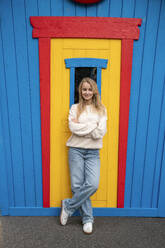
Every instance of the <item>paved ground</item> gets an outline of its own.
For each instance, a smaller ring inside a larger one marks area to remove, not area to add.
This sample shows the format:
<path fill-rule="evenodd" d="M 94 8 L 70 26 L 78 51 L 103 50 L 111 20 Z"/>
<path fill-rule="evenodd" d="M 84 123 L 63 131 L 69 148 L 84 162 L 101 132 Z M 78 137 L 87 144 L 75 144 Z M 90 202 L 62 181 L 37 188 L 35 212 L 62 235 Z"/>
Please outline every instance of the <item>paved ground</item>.
<path fill-rule="evenodd" d="M 89 248 L 141 248 L 165 248 L 165 218 L 152 218 L 118 217 L 95 217 L 94 231 L 92 235 L 87 235 L 83 233 L 80 217 L 71 217 L 67 225 L 64 227 L 60 225 L 58 217 L 18 217 L 0 216 L 0 248 L 41 248 Z"/>

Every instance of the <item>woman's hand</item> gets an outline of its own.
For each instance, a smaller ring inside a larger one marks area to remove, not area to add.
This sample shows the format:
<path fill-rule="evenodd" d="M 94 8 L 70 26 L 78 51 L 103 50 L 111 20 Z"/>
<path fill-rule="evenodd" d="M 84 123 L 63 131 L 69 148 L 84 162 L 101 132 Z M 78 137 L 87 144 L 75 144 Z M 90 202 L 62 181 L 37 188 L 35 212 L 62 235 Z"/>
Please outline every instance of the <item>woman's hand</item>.
<path fill-rule="evenodd" d="M 71 118 L 72 122 L 78 123 L 78 120 L 76 119 L 72 119 Z"/>

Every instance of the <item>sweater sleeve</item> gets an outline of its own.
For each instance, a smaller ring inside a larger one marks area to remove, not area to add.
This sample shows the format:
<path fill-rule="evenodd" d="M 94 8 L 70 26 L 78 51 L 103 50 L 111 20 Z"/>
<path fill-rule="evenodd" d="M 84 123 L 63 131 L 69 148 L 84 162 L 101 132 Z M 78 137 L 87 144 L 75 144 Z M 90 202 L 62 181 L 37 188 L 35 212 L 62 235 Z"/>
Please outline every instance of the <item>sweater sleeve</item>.
<path fill-rule="evenodd" d="M 94 139 L 98 139 L 103 138 L 103 137 L 107 131 L 107 115 L 101 117 L 99 122 L 97 126 L 91 133 L 91 137 Z"/>
<path fill-rule="evenodd" d="M 76 119 L 76 115 L 77 111 L 76 105 L 72 105 L 72 106 L 69 112 L 69 118 L 68 116 L 69 124 L 69 128 L 71 132 L 79 136 L 83 136 L 87 135 L 93 131 L 97 126 L 97 123 L 95 122 L 78 123 L 73 122 L 72 119 Z"/>

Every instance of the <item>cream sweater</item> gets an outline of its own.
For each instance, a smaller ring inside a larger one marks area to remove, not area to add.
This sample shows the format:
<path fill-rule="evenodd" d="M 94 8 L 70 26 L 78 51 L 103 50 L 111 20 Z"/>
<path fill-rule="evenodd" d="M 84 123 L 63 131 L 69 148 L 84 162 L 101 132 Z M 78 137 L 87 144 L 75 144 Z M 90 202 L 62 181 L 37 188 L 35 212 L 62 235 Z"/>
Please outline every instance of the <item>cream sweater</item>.
<path fill-rule="evenodd" d="M 85 111 L 82 112 L 78 120 L 78 123 L 73 122 L 72 119 L 76 119 L 77 113 L 77 108 L 78 104 L 73 104 L 69 112 L 69 118 L 68 116 L 69 124 L 69 128 L 72 133 L 71 137 L 67 141 L 66 145 L 70 147 L 75 147 L 89 149 L 98 149 L 102 148 L 102 139 L 105 134 L 107 130 L 106 126 L 107 118 L 107 114 L 103 116 L 99 116 L 99 114 L 95 112 L 92 112 L 92 108 L 91 105 L 87 105 Z"/>

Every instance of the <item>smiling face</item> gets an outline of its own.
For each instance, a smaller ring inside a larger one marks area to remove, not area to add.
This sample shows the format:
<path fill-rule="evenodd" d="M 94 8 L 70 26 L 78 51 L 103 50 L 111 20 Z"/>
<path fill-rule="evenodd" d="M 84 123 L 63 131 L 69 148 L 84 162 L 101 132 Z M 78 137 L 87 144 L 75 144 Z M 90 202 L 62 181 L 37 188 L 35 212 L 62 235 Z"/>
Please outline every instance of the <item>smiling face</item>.
<path fill-rule="evenodd" d="M 85 103 L 91 103 L 92 102 L 93 92 L 91 85 L 87 82 L 84 82 L 82 86 L 82 93 L 81 91 L 83 99 L 87 102 Z"/>

